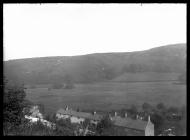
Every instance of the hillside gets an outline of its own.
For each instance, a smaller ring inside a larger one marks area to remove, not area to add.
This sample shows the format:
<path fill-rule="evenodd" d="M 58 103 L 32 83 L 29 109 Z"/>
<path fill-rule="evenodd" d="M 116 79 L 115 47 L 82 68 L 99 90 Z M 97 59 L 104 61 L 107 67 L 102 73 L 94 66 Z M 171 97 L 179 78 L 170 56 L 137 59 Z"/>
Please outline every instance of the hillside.
<path fill-rule="evenodd" d="M 186 70 L 186 44 L 174 44 L 172 45 L 162 46 L 148 50 L 135 52 L 117 53 L 100 53 L 92 54 L 77 56 L 66 56 L 50 57 L 32 58 L 12 60 L 8 61 L 4 61 L 4 73 L 6 77 L 10 80 L 19 82 L 23 82 L 27 84 L 47 84 L 57 81 L 64 82 L 64 76 L 68 75 L 76 82 L 92 82 L 110 80 L 127 73 L 141 73 L 145 72 L 168 73 L 180 73 Z"/>

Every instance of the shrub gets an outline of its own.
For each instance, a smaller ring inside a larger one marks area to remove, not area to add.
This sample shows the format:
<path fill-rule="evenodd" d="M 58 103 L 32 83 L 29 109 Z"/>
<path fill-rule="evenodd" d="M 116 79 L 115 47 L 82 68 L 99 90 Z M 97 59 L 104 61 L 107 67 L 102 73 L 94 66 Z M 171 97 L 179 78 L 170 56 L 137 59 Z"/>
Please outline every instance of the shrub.
<path fill-rule="evenodd" d="M 144 102 L 146 103 L 143 103 L 142 108 L 144 112 L 151 112 L 149 111 L 153 108 L 152 107 L 149 103 Z"/>
<path fill-rule="evenodd" d="M 74 88 L 74 85 L 72 76 L 68 74 L 67 73 L 64 77 L 64 81 L 65 85 L 64 88 L 66 89 L 70 89 Z"/>
<path fill-rule="evenodd" d="M 60 83 L 54 83 L 52 87 L 54 89 L 60 89 L 64 86 Z"/>
<path fill-rule="evenodd" d="M 36 85 L 30 85 L 31 90 L 32 89 L 36 88 Z"/>
<path fill-rule="evenodd" d="M 168 113 L 178 113 L 179 111 L 180 110 L 176 107 L 170 107 L 169 109 L 168 107 L 168 111 L 167 109 Z"/>
<path fill-rule="evenodd" d="M 130 109 L 128 109 L 129 113 L 134 116 L 137 114 L 137 109 L 135 105 L 131 105 Z"/>
<path fill-rule="evenodd" d="M 160 110 L 164 111 L 166 108 L 164 104 L 162 103 L 158 103 L 156 107 L 159 111 Z"/>
<path fill-rule="evenodd" d="M 99 134 L 101 134 L 107 129 L 111 128 L 113 125 L 113 124 L 108 115 L 106 115 L 98 124 L 96 130 Z"/>

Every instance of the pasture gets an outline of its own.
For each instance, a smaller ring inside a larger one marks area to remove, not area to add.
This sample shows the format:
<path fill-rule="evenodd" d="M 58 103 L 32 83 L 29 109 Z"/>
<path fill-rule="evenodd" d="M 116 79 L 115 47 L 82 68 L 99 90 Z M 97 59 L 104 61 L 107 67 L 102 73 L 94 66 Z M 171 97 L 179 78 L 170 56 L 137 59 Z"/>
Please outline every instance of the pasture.
<path fill-rule="evenodd" d="M 44 104 L 46 113 L 50 113 L 55 112 L 60 108 L 65 108 L 66 105 L 74 109 L 90 110 L 109 111 L 107 110 L 127 108 L 133 104 L 140 108 L 143 103 L 146 102 L 155 105 L 161 102 L 168 106 L 177 106 L 186 105 L 186 85 L 174 84 L 172 82 L 164 81 L 166 82 L 161 82 L 105 82 L 90 84 L 76 84 L 74 89 L 53 89 L 49 91 L 47 85 L 40 85 L 36 88 L 32 89 L 28 88 L 26 90 L 27 98 L 35 103 L 39 103 Z"/>

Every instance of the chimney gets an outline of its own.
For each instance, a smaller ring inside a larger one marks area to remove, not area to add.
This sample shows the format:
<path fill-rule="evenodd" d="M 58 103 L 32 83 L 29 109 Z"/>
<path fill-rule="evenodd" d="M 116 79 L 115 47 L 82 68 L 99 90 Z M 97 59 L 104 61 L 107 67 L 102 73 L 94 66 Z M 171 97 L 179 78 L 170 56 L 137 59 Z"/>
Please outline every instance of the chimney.
<path fill-rule="evenodd" d="M 117 116 L 117 112 L 115 112 L 115 118 Z"/>
<path fill-rule="evenodd" d="M 125 118 L 127 118 L 127 111 L 125 114 Z"/>
<path fill-rule="evenodd" d="M 65 110 L 68 110 L 68 106 L 67 105 Z"/>
<path fill-rule="evenodd" d="M 112 118 L 110 114 L 109 113 L 109 117 L 112 122 Z"/>
<path fill-rule="evenodd" d="M 150 122 L 150 114 L 148 117 L 148 122 Z"/>
<path fill-rule="evenodd" d="M 96 111 L 94 111 L 93 114 L 94 116 L 96 113 Z"/>

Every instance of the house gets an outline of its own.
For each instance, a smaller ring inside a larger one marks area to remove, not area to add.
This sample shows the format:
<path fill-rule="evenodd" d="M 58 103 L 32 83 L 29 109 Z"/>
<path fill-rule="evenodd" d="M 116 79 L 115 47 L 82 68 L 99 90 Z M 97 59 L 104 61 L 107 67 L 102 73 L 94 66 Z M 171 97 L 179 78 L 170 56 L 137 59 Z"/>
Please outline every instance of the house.
<path fill-rule="evenodd" d="M 181 120 L 182 117 L 182 113 L 178 113 L 180 112 L 176 113 L 170 112 L 171 113 L 167 113 L 166 116 L 169 121 L 177 121 Z"/>
<path fill-rule="evenodd" d="M 161 133 L 161 134 L 158 135 L 160 136 L 175 136 L 176 135 L 175 132 L 175 127 L 168 127 L 164 129 Z"/>
<path fill-rule="evenodd" d="M 30 110 L 31 115 L 30 116 L 36 117 L 42 119 L 43 119 L 43 116 L 41 112 L 40 114 L 39 108 L 36 104 L 35 106 L 32 106 Z"/>
<path fill-rule="evenodd" d="M 31 121 L 29 122 L 32 123 L 37 123 L 39 121 L 44 125 L 50 128 L 55 129 L 56 125 L 55 124 L 48 121 L 44 119 L 43 120 L 43 116 L 41 112 L 40 114 L 39 107 L 37 106 L 32 106 L 29 111 L 30 115 L 25 115 L 25 118 Z"/>
<path fill-rule="evenodd" d="M 123 118 L 119 116 L 118 117 L 116 112 L 115 115 L 115 116 L 110 118 L 114 125 L 116 127 L 128 135 L 143 136 L 154 136 L 154 125 L 151 121 L 149 115 L 148 121 L 144 121 L 140 119 L 139 119 L 138 115 L 136 120 L 134 120 L 132 119 L 127 117 L 127 113 L 124 118 Z"/>
<path fill-rule="evenodd" d="M 115 112 L 115 116 L 113 117 L 110 116 L 110 120 L 113 122 L 114 126 L 117 130 L 122 131 L 123 134 L 127 135 L 142 136 L 142 135 L 147 136 L 154 136 L 154 125 L 150 120 L 150 116 L 148 120 L 149 121 L 143 121 L 141 117 L 137 115 L 136 120 L 130 119 L 132 118 L 127 117 L 127 113 L 125 113 L 125 117 L 123 118 L 117 115 L 117 112 Z M 70 119 L 71 123 L 76 123 L 80 124 L 84 122 L 87 119 L 89 119 L 91 123 L 96 125 L 99 121 L 100 122 L 103 117 L 102 115 L 96 114 L 96 112 L 92 113 L 80 112 L 78 112 L 70 109 L 69 110 L 67 106 L 66 109 L 59 109 L 56 114 L 56 117 L 59 119 Z"/>
<path fill-rule="evenodd" d="M 70 119 L 71 123 L 78 123 L 78 124 L 82 123 L 87 119 L 89 119 L 91 123 L 96 125 L 102 118 L 102 116 L 98 114 L 96 114 L 96 112 L 93 113 L 79 112 L 69 109 L 68 108 L 67 106 L 66 109 L 59 109 L 56 114 L 56 117 L 59 119 L 68 119 L 66 118 Z"/>

